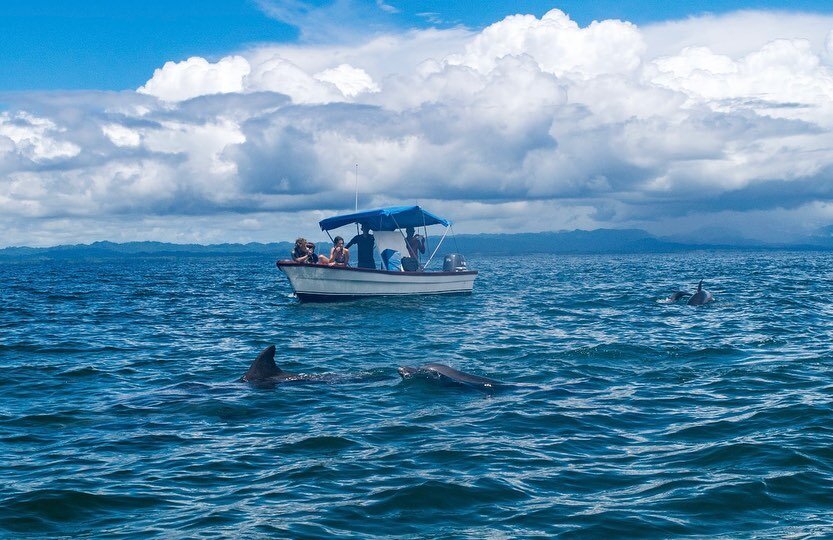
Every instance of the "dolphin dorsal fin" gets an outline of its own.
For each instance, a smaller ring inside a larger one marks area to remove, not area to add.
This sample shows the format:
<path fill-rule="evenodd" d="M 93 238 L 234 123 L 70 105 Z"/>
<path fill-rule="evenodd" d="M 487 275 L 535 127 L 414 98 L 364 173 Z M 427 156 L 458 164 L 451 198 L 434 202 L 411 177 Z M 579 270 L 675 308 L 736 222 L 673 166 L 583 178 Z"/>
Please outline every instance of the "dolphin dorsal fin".
<path fill-rule="evenodd" d="M 254 361 L 247 372 L 243 377 L 243 381 L 253 381 L 270 378 L 278 375 L 283 372 L 275 363 L 274 359 L 276 351 L 275 345 L 270 345 L 263 350 Z"/>
<path fill-rule="evenodd" d="M 700 292 L 702 290 L 702 286 L 703 280 L 701 279 L 698 285 L 697 291 Z"/>

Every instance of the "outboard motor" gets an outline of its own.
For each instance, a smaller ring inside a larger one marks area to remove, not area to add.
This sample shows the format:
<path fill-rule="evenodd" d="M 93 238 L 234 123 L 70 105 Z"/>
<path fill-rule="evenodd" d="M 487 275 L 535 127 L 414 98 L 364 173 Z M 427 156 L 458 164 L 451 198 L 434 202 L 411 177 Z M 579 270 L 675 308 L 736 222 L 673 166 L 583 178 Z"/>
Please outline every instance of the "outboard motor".
<path fill-rule="evenodd" d="M 467 264 L 465 258 L 460 254 L 456 253 L 452 253 L 445 256 L 444 260 L 443 269 L 444 272 L 458 272 L 467 271 Z"/>

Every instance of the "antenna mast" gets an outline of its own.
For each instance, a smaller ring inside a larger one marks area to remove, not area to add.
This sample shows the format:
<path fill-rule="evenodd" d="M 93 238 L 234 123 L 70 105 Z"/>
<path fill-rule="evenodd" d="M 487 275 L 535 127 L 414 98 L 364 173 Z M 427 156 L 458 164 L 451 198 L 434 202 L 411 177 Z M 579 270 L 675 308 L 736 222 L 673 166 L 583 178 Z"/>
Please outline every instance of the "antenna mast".
<path fill-rule="evenodd" d="M 355 211 L 357 214 L 358 210 L 358 169 L 359 165 L 357 163 L 355 166 Z M 359 234 L 359 226 L 356 222 L 357 234 Z"/>

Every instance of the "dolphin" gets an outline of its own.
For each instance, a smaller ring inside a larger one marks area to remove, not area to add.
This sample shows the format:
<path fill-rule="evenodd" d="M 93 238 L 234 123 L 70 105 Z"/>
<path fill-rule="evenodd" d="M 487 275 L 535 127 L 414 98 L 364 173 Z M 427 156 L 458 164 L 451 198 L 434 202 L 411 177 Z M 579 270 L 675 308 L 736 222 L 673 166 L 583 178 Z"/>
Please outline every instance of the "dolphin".
<path fill-rule="evenodd" d="M 269 386 L 281 383 L 338 383 L 367 382 L 390 379 L 390 374 L 367 373 L 345 374 L 330 373 L 300 374 L 287 372 L 278 367 L 275 362 L 276 346 L 271 344 L 259 354 L 248 370 L 238 381 L 260 386 Z"/>
<path fill-rule="evenodd" d="M 423 377 L 428 379 L 437 381 L 443 384 L 462 386 L 468 387 L 487 392 L 506 386 L 506 384 L 496 380 L 467 373 L 457 370 L 446 365 L 435 363 L 429 363 L 419 367 L 402 366 L 397 369 L 403 380 L 419 377 Z"/>
<path fill-rule="evenodd" d="M 688 299 L 687 304 L 693 306 L 697 306 L 712 302 L 714 299 L 713 295 L 708 291 L 702 289 L 703 280 L 701 280 L 698 285 L 697 292 Z"/>
<path fill-rule="evenodd" d="M 669 296 L 665 299 L 658 302 L 665 303 L 675 303 L 681 299 L 687 296 L 692 296 L 692 294 L 685 291 L 676 291 Z"/>
<path fill-rule="evenodd" d="M 270 383 L 284 382 L 290 380 L 299 380 L 300 375 L 286 372 L 281 369 L 276 365 L 275 360 L 276 349 L 275 345 L 268 345 L 257 357 L 251 365 L 247 372 L 239 379 L 240 382 L 259 383 Z"/>

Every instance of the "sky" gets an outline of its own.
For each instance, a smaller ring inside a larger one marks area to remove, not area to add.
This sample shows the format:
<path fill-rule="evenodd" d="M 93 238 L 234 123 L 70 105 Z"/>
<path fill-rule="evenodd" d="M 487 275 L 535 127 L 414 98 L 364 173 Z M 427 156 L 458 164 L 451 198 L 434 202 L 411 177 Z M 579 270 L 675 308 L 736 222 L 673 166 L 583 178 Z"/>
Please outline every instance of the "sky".
<path fill-rule="evenodd" d="M 505 232 L 640 227 L 656 235 L 708 240 L 736 238 L 790 242 L 833 224 L 833 8 L 829 2 L 494 1 L 486 3 L 397 0 L 205 0 L 201 2 L 98 0 L 71 2 L 33 0 L 0 6 L 0 247 L 136 240 L 209 243 L 289 240 L 298 235 L 319 238 L 318 219 L 352 209 L 357 166 L 361 207 L 418 203 L 455 221 L 455 232 Z"/>

